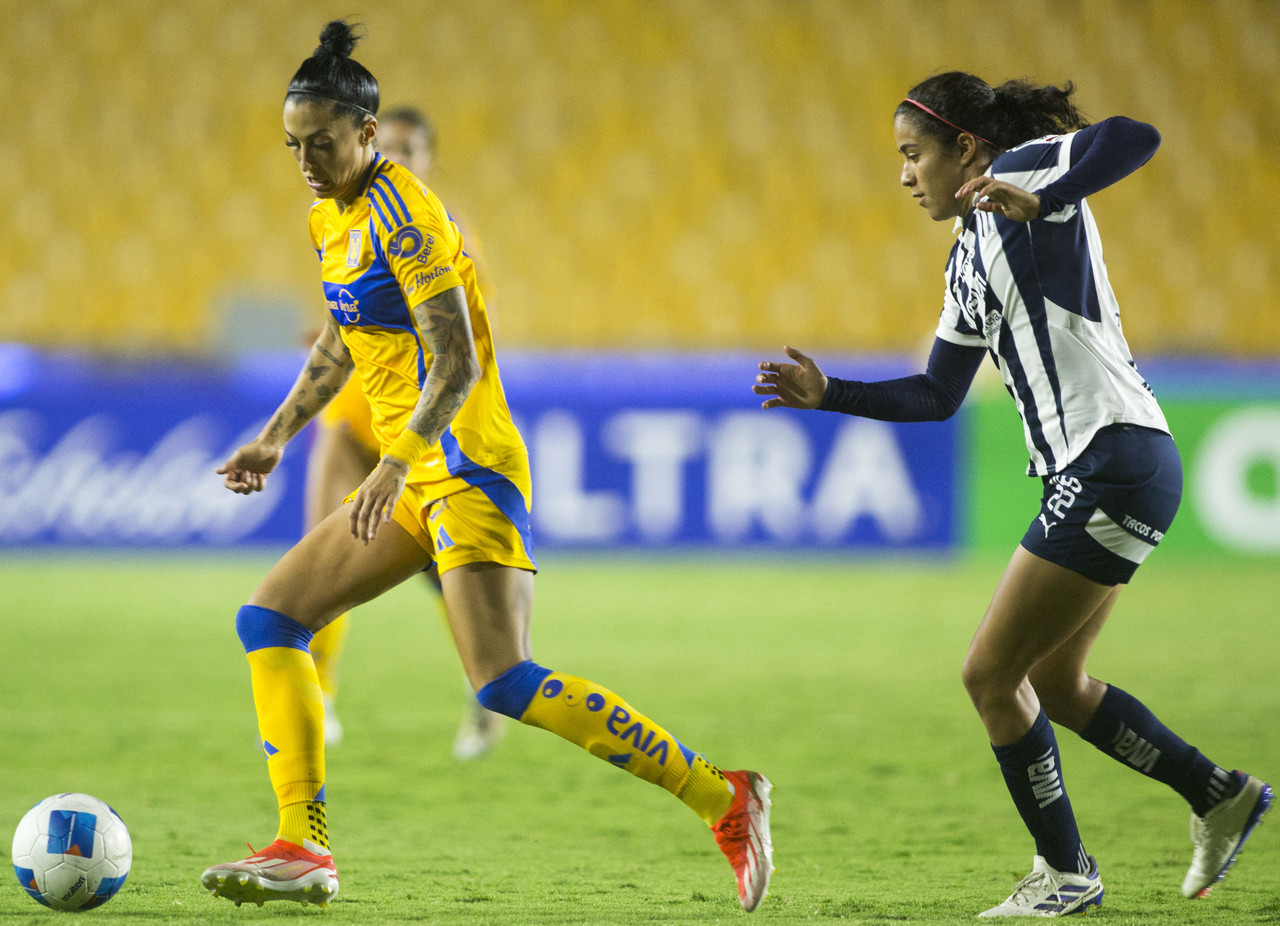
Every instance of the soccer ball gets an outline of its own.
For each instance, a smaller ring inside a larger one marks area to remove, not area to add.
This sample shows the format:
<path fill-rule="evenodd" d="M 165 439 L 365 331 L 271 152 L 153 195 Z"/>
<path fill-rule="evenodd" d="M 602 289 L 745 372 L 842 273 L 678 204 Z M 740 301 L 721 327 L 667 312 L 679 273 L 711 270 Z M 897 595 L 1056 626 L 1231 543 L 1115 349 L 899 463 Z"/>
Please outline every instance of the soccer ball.
<path fill-rule="evenodd" d="M 123 821 L 105 802 L 83 793 L 65 793 L 49 797 L 34 806 L 20 821 L 13 839 L 12 860 L 18 880 L 33 899 L 46 906 L 63 911 L 86 910 L 102 905 L 117 893 L 126 880 L 132 861 L 131 839 Z"/>

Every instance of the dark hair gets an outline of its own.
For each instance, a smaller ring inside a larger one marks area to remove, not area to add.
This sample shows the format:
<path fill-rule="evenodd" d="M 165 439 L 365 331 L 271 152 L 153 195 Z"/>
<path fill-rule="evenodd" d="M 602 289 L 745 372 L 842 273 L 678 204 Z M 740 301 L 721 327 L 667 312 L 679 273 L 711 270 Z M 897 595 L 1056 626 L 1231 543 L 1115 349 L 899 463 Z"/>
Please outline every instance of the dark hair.
<path fill-rule="evenodd" d="M 1069 80 L 1063 87 L 1035 85 L 1025 79 L 1008 81 L 995 88 L 976 76 L 964 72 L 952 71 L 935 75 L 914 86 L 895 110 L 895 116 L 903 116 L 916 128 L 947 146 L 953 145 L 963 130 L 999 151 L 1007 150 L 1029 140 L 1051 134 L 1059 134 L 1086 127 L 1090 123 L 1069 99 L 1076 89 Z"/>
<path fill-rule="evenodd" d="M 391 109 L 382 115 L 382 123 L 393 121 L 403 122 L 424 133 L 427 140 L 428 151 L 434 156 L 437 144 L 437 133 L 434 125 L 426 114 L 417 108 L 410 106 L 402 106 Z"/>
<path fill-rule="evenodd" d="M 356 35 L 356 25 L 349 24 L 344 20 L 333 20 L 325 26 L 320 36 L 320 44 L 309 58 L 302 63 L 291 80 L 285 100 L 302 97 L 331 101 L 335 106 L 335 115 L 346 115 L 358 128 L 368 116 L 376 116 L 379 104 L 379 92 L 376 79 L 364 66 L 349 57 L 362 34 Z"/>

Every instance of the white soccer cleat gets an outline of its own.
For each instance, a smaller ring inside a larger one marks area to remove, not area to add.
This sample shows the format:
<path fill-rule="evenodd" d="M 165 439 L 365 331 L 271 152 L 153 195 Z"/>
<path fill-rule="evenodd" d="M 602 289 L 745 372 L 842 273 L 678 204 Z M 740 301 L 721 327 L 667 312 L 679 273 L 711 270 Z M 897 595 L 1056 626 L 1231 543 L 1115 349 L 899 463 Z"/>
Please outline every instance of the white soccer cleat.
<path fill-rule="evenodd" d="M 1096 862 L 1090 856 L 1091 870 L 1088 875 L 1058 871 L 1049 866 L 1044 858 L 1038 855 L 1034 859 L 1032 872 L 1018 884 L 1008 899 L 1001 904 L 977 915 L 981 917 L 1056 917 L 1085 913 L 1090 906 L 1101 906 L 1104 890 Z"/>
<path fill-rule="evenodd" d="M 338 891 L 338 877 L 332 855 L 316 855 L 292 843 L 278 839 L 270 845 L 243 860 L 210 866 L 201 876 L 201 884 L 215 896 L 231 900 L 238 906 L 247 900 L 259 906 L 268 901 L 285 900 L 325 907 Z"/>
<path fill-rule="evenodd" d="M 1182 885 L 1182 893 L 1189 898 L 1207 896 L 1218 881 L 1222 880 L 1235 862 L 1240 849 L 1270 807 L 1273 800 L 1272 787 L 1253 776 L 1246 776 L 1242 786 L 1236 795 L 1221 802 L 1202 817 L 1192 814 L 1190 827 L 1193 846 L 1193 859 Z"/>
<path fill-rule="evenodd" d="M 771 792 L 772 784 L 763 775 L 748 771 L 725 771 L 724 776 L 734 786 L 734 798 L 729 810 L 712 828 L 718 845 L 729 861 L 735 872 L 740 903 L 745 911 L 753 912 L 766 894 L 769 881 L 774 869 L 772 864 L 773 848 L 770 829 Z"/>
<path fill-rule="evenodd" d="M 460 761 L 468 761 L 480 758 L 488 754 L 502 739 L 506 729 L 505 716 L 486 709 L 473 697 L 464 712 L 452 749 L 453 756 Z"/>

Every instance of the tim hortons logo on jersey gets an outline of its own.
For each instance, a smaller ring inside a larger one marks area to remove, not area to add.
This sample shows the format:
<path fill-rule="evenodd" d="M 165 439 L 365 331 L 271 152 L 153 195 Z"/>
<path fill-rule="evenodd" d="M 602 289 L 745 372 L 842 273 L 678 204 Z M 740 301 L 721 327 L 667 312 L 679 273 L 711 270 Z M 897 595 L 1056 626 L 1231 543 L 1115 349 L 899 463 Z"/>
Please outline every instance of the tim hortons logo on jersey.
<path fill-rule="evenodd" d="M 411 295 L 418 289 L 424 286 L 433 280 L 453 271 L 453 266 L 446 265 L 435 268 L 431 270 L 417 273 L 413 281 L 406 289 L 406 294 Z"/>

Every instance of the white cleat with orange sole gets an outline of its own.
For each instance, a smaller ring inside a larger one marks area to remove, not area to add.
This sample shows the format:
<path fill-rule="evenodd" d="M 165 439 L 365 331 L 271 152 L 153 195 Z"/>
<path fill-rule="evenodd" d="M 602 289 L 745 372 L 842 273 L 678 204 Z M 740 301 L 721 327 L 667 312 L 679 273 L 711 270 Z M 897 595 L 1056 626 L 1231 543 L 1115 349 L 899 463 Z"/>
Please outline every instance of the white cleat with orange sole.
<path fill-rule="evenodd" d="M 201 876 L 201 884 L 215 896 L 231 900 L 238 906 L 247 901 L 261 906 L 268 901 L 283 900 L 326 907 L 338 891 L 338 876 L 332 855 L 316 855 L 292 843 L 278 839 L 267 847 L 242 860 L 210 866 Z"/>

